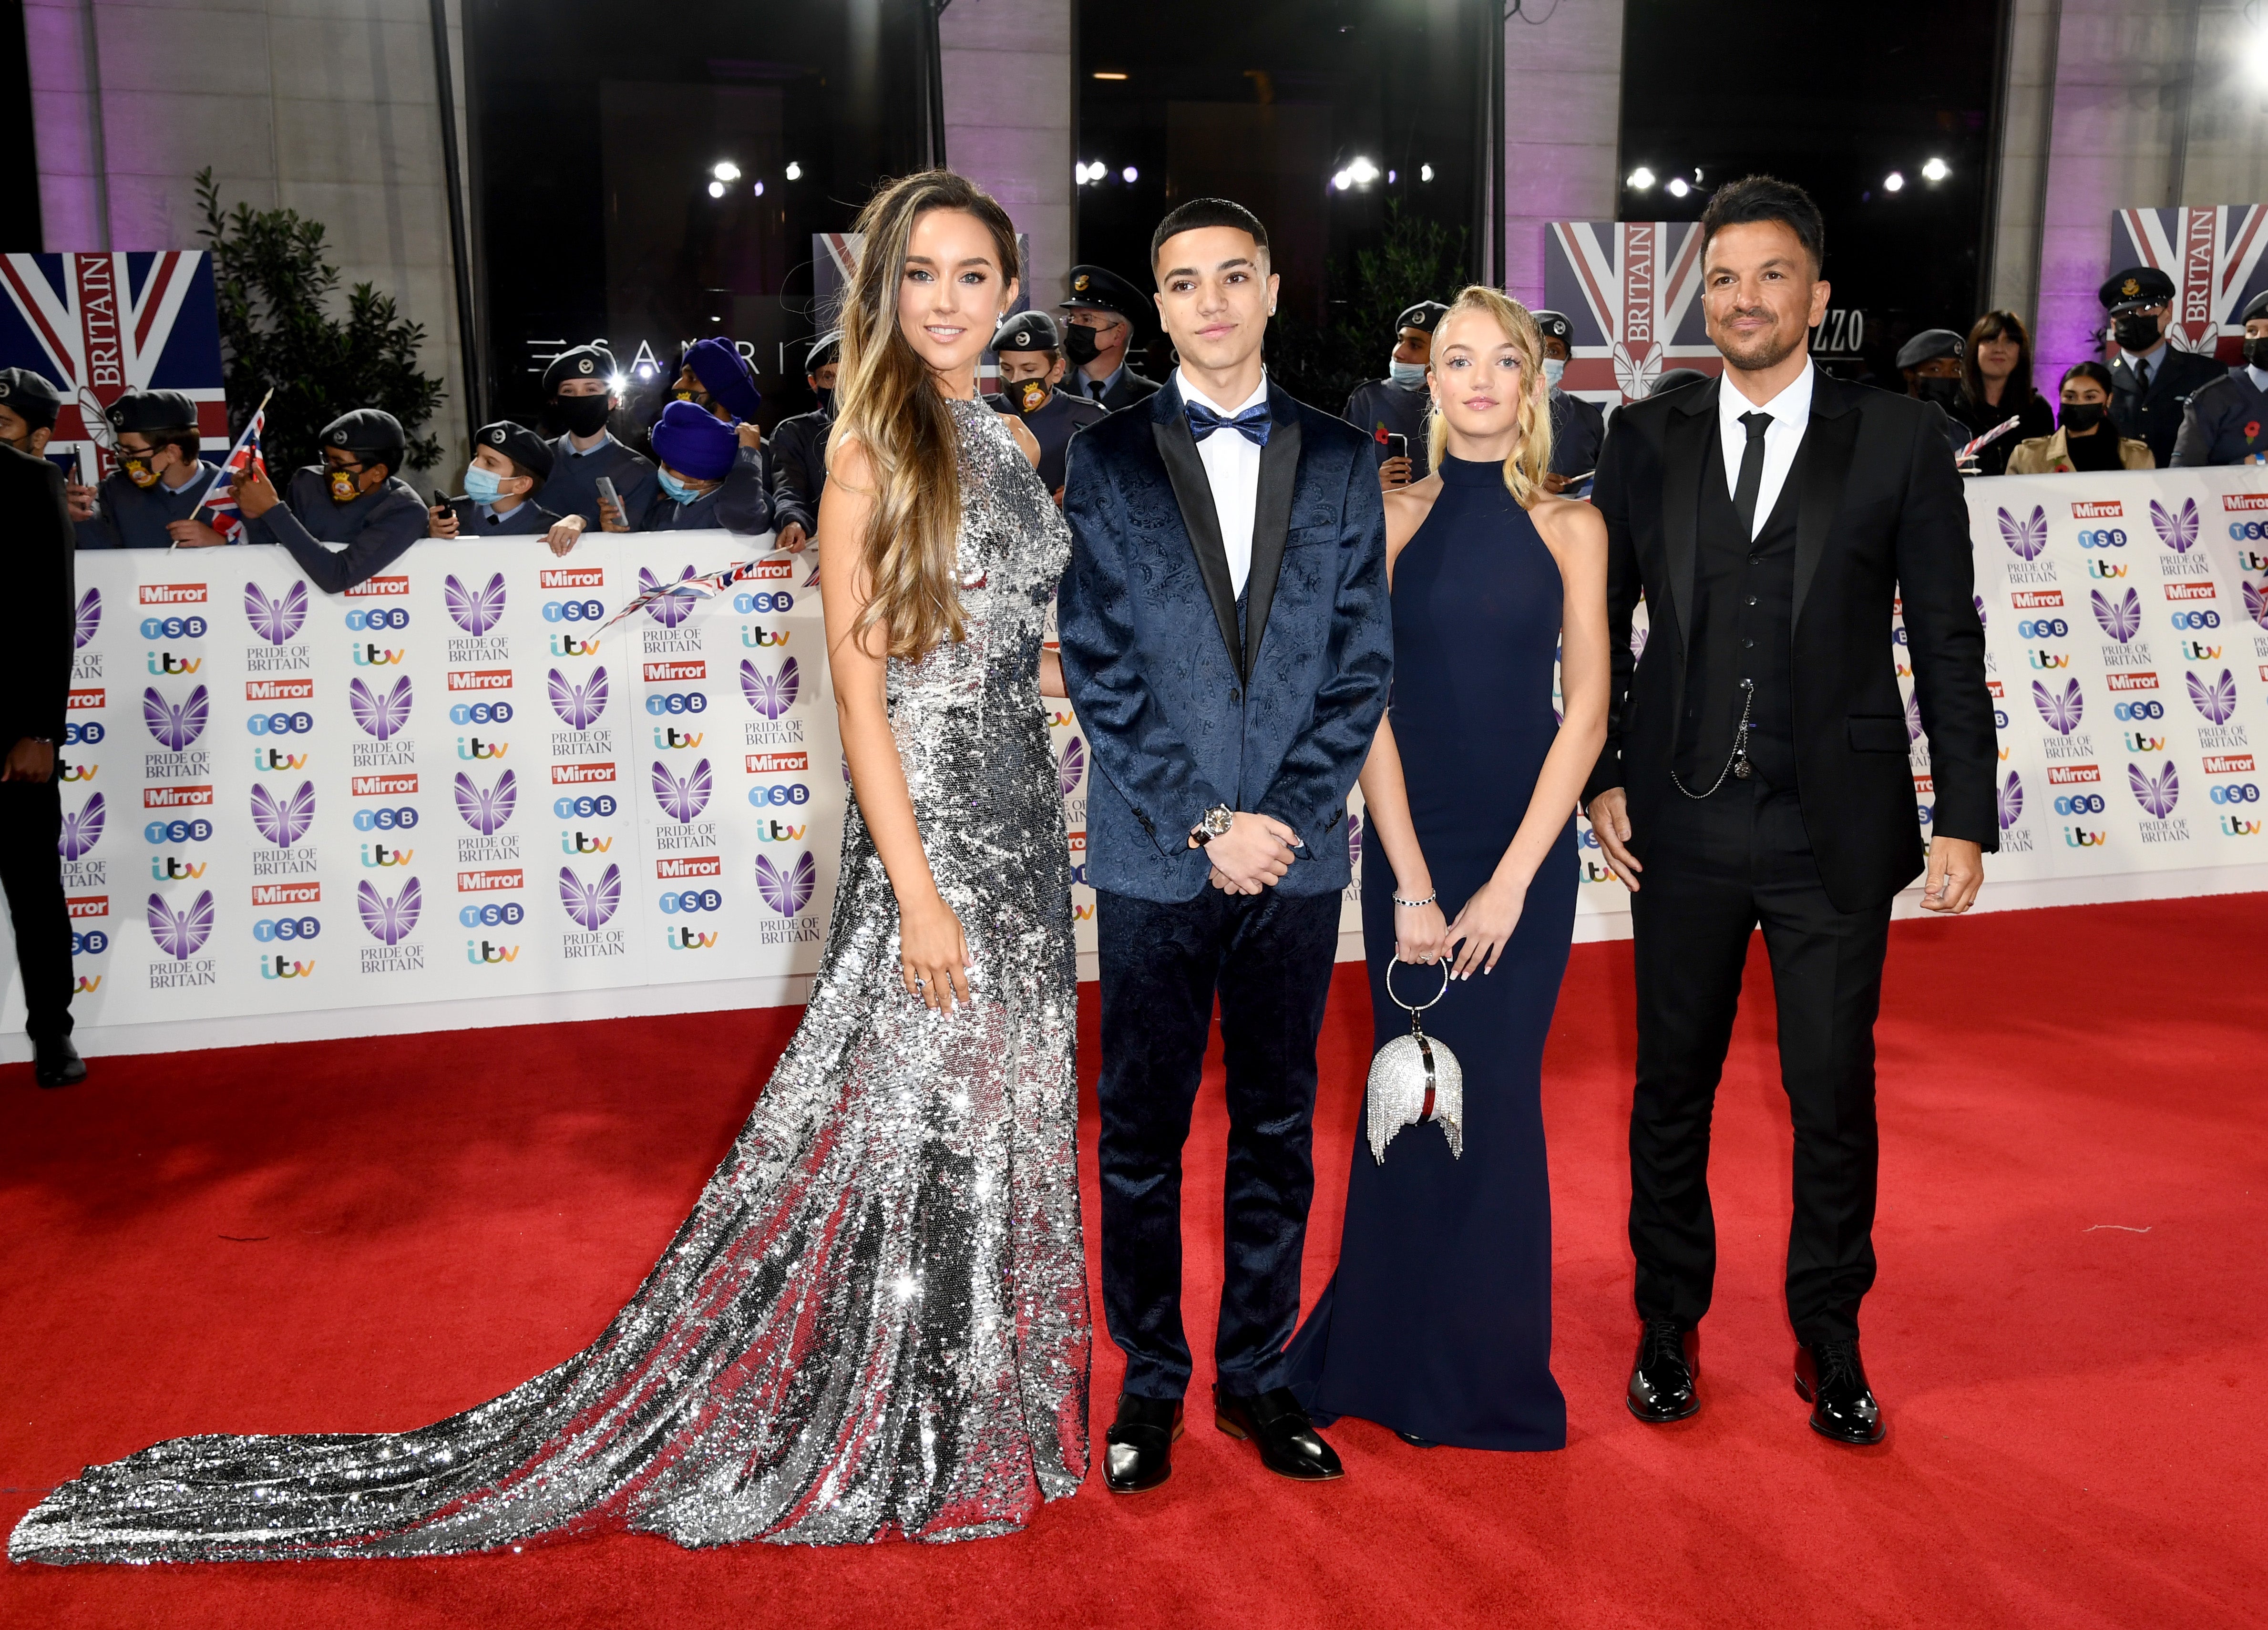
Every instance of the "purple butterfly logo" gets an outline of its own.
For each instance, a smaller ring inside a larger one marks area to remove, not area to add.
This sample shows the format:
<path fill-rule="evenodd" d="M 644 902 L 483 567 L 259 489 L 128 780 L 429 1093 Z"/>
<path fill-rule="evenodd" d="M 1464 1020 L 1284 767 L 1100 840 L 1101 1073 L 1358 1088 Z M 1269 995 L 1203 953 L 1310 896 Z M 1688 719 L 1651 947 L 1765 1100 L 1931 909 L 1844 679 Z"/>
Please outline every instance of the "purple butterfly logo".
<path fill-rule="evenodd" d="M 2236 708 L 2236 692 L 2232 672 L 2225 667 L 2217 682 L 2208 685 L 2193 673 L 2186 675 L 2188 694 L 2196 710 L 2215 726 L 2226 725 Z"/>
<path fill-rule="evenodd" d="M 517 789 L 515 771 L 506 768 L 490 788 L 481 788 L 464 772 L 456 773 L 453 785 L 455 804 L 460 817 L 482 837 L 492 837 L 509 821 L 516 807 Z"/>
<path fill-rule="evenodd" d="M 2194 498 L 2184 498 L 2178 515 L 2154 499 L 2150 505 L 2152 523 L 2162 543 L 2177 554 L 2185 553 L 2198 542 L 2201 520 Z"/>
<path fill-rule="evenodd" d="M 405 674 L 398 678 L 389 692 L 379 696 L 360 677 L 352 680 L 349 689 L 350 710 L 357 724 L 368 734 L 380 741 L 388 740 L 407 725 L 411 712 L 413 697 L 411 679 Z"/>
<path fill-rule="evenodd" d="M 271 845 L 285 849 L 296 844 L 311 828 L 315 811 L 315 790 L 311 781 L 306 781 L 286 800 L 278 800 L 262 785 L 255 784 L 251 790 L 251 812 L 257 829 Z"/>
<path fill-rule="evenodd" d="M 390 948 L 406 938 L 416 926 L 422 905 L 422 891 L 419 880 L 412 876 L 396 896 L 388 900 L 367 881 L 361 882 L 357 891 L 357 911 L 363 926 L 371 935 Z"/>
<path fill-rule="evenodd" d="M 2043 506 L 2036 505 L 2029 519 L 2019 520 L 2004 508 L 1998 511 L 1999 530 L 2007 547 L 2022 560 L 2029 562 L 2044 551 L 2048 542 L 2048 521 Z"/>
<path fill-rule="evenodd" d="M 75 648 L 82 648 L 94 637 L 99 627 L 102 612 L 101 594 L 98 586 L 91 586 L 79 600 L 76 612 Z"/>
<path fill-rule="evenodd" d="M 2139 806 L 2154 818 L 2163 819 L 2169 816 L 2179 802 L 2180 788 L 2176 766 L 2169 760 L 2159 776 L 2151 777 L 2138 764 L 2129 763 L 2129 788 Z"/>
<path fill-rule="evenodd" d="M 648 615 L 666 628 L 674 628 L 691 616 L 700 597 L 692 591 L 681 589 L 673 585 L 669 591 L 648 604 L 645 608 Z M 642 566 L 639 572 L 639 586 L 643 593 L 664 588 L 664 581 Z M 695 567 L 688 564 L 681 575 L 680 582 L 695 578 Z"/>
<path fill-rule="evenodd" d="M 2113 602 L 2100 590 L 2092 592 L 2091 601 L 2095 616 L 2105 633 L 2122 644 L 2130 641 L 2139 631 L 2142 621 L 2142 609 L 2136 590 L 2131 587 L 2125 589 L 2123 601 Z"/>
<path fill-rule="evenodd" d="M 79 810 L 63 815 L 58 852 L 64 860 L 76 862 L 92 852 L 102 835 L 106 820 L 106 807 L 103 794 L 96 792 Z"/>
<path fill-rule="evenodd" d="M 2243 602 L 2248 615 L 2262 628 L 2268 629 L 2268 593 L 2248 583 L 2242 585 Z"/>
<path fill-rule="evenodd" d="M 1982 594 L 1973 596 L 1974 604 L 1979 620 L 1980 627 L 1986 625 L 1989 620 L 1984 601 Z"/>
<path fill-rule="evenodd" d="M 1363 840 L 1362 824 L 1359 815 L 1350 814 L 1348 817 L 1348 848 L 1350 867 L 1359 867 L 1360 863 Z"/>
<path fill-rule="evenodd" d="M 1907 697 L 1904 708 L 1905 721 L 1909 729 L 1910 741 L 1919 740 L 1923 733 L 1922 724 L 1918 708 L 1918 696 Z"/>
<path fill-rule="evenodd" d="M 271 599 L 254 583 L 245 584 L 242 606 L 249 625 L 257 638 L 272 645 L 283 645 L 296 637 L 306 621 L 310 598 L 306 582 L 296 582 L 281 597 Z"/>
<path fill-rule="evenodd" d="M 475 638 L 485 634 L 500 622 L 505 606 L 506 586 L 502 572 L 495 573 L 484 587 L 477 591 L 468 590 L 453 573 L 444 578 L 444 601 L 451 618 L 464 633 Z"/>
<path fill-rule="evenodd" d="M 209 939 L 214 926 L 214 896 L 210 889 L 202 892 L 185 911 L 176 914 L 158 894 L 149 896 L 145 918 L 154 940 L 168 957 L 182 962 L 196 955 Z"/>
<path fill-rule="evenodd" d="M 769 856 L 758 857 L 755 867 L 756 880 L 761 896 L 774 912 L 784 918 L 792 918 L 806 905 L 815 892 L 816 871 L 813 854 L 806 850 L 792 867 L 775 867 Z"/>
<path fill-rule="evenodd" d="M 2077 679 L 2067 681 L 2066 690 L 2061 693 L 2051 692 L 2042 682 L 2035 680 L 2032 688 L 2035 705 L 2043 721 L 2060 734 L 2068 735 L 2077 729 L 2084 715 L 2084 697 Z"/>
<path fill-rule="evenodd" d="M 580 686 L 569 681 L 557 668 L 550 669 L 547 679 L 549 700 L 559 718 L 570 729 L 583 730 L 593 726 L 608 706 L 609 686 L 606 667 L 600 665 Z"/>
<path fill-rule="evenodd" d="M 152 736 L 163 746 L 172 751 L 182 751 L 198 738 L 208 722 L 210 704 L 206 687 L 199 683 L 181 704 L 174 705 L 154 688 L 146 688 L 144 698 L 144 721 Z"/>
<path fill-rule="evenodd" d="M 585 931 L 596 931 L 608 922 L 618 909 L 622 890 L 619 867 L 611 863 L 594 882 L 585 883 L 571 868 L 562 867 L 559 876 L 560 900 L 568 915 Z"/>
<path fill-rule="evenodd" d="M 755 712 L 768 720 L 777 720 L 795 703 L 799 687 L 799 674 L 796 658 L 785 658 L 776 674 L 766 675 L 749 660 L 743 660 L 740 666 L 740 681 L 745 699 Z"/>
<path fill-rule="evenodd" d="M 1997 800 L 1999 825 L 2003 831 L 2009 830 L 2020 820 L 2024 808 L 2024 794 L 2021 782 L 2017 773 L 2011 770 L 1999 792 Z"/>
<path fill-rule="evenodd" d="M 685 822 L 696 819 L 709 802 L 713 785 L 711 762 L 705 758 L 699 761 L 688 776 L 681 779 L 673 776 L 666 765 L 658 761 L 652 766 L 651 783 L 659 804 L 673 821 Z"/>
<path fill-rule="evenodd" d="M 1077 789 L 1083 780 L 1086 771 L 1086 750 L 1081 739 L 1074 734 L 1067 743 L 1058 761 L 1059 783 L 1061 794 L 1067 797 Z"/>
<path fill-rule="evenodd" d="M 1632 627 L 1631 637 L 1631 648 L 1634 659 L 1643 657 L 1650 633 L 1650 624 L 1637 624 Z"/>

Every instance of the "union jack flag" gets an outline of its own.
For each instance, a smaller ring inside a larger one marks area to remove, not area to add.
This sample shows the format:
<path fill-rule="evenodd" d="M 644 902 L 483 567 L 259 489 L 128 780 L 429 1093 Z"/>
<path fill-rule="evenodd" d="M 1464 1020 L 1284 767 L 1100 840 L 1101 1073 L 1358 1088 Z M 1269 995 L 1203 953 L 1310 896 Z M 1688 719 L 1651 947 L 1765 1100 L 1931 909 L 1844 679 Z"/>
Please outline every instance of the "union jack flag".
<path fill-rule="evenodd" d="M 1702 237 L 1697 222 L 1559 222 L 1550 225 L 1546 243 L 1545 304 L 1567 316 L 1574 332 L 1562 389 L 1606 405 L 1643 399 L 1661 373 L 1681 366 L 1714 374 L 1721 370 L 1722 358 L 1706 336 L 1700 302 Z"/>
<path fill-rule="evenodd" d="M 8 298 L 0 306 L 0 365 L 29 367 L 57 383 L 65 400 L 49 443 L 48 456 L 75 467 L 79 479 L 93 483 L 113 467 L 103 411 L 130 389 L 180 389 L 198 404 L 200 435 L 224 441 L 229 434 L 212 273 L 208 254 L 199 251 L 0 255 L 0 284 Z"/>
<path fill-rule="evenodd" d="M 2226 344 L 2227 354 L 2219 358 L 2232 365 L 2241 360 L 2243 305 L 2268 285 L 2268 268 L 2262 267 L 2263 248 L 2268 248 L 2268 204 L 2120 210 L 2113 215 L 2113 267 L 2146 266 L 2164 271 L 2174 282 L 2176 291 L 2169 315 L 2168 337 L 2173 346 L 2212 357 Z"/>
<path fill-rule="evenodd" d="M 211 526 L 230 543 L 240 542 L 243 520 L 233 495 L 233 483 L 247 469 L 267 478 L 261 443 L 265 415 L 264 401 L 217 476 L 201 506 L 210 513 Z"/>

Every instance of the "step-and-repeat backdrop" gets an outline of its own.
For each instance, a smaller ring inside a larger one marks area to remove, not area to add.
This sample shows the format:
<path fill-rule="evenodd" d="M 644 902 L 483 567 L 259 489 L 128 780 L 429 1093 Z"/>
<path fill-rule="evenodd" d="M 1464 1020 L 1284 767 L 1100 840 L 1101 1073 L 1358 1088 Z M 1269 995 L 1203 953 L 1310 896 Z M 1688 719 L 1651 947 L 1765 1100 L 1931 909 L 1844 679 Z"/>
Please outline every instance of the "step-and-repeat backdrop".
<path fill-rule="evenodd" d="M 61 845 L 83 1027 L 145 1026 L 271 1014 L 335 1014 L 320 1028 L 353 1035 L 380 1008 L 416 1007 L 437 1024 L 482 1022 L 482 998 L 602 992 L 684 991 L 747 980 L 782 992 L 815 968 L 831 905 L 847 788 L 828 685 L 813 558 L 777 556 L 724 596 L 664 599 L 600 635 L 599 627 L 637 593 L 744 558 L 749 540 L 696 534 L 591 539 L 563 558 L 534 541 L 421 544 L 381 577 L 335 598 L 310 587 L 280 549 L 83 554 Z M 2268 483 L 2255 470 L 2007 478 L 1968 484 L 1999 737 L 2000 848 L 1987 884 L 2101 879 L 2104 895 L 2192 892 L 2268 857 L 2256 733 L 2268 733 Z M 1093 950 L 1093 894 L 1083 883 L 1087 745 L 1067 704 L 1049 703 L 1065 807 L 1079 948 Z M 1584 937 L 1622 932 L 1628 904 L 1580 821 Z M 1909 701 L 1918 824 L 1926 834 L 1933 800 L 1927 743 Z M 11 965 L 0 1029 L 19 1030 L 24 1007 Z M 1359 954 L 1359 885 L 1344 902 L 1345 954 Z M 1359 858 L 1365 830 L 1358 800 L 1346 839 Z M 1900 628 L 1895 653 L 1908 697 L 1912 687 Z"/>

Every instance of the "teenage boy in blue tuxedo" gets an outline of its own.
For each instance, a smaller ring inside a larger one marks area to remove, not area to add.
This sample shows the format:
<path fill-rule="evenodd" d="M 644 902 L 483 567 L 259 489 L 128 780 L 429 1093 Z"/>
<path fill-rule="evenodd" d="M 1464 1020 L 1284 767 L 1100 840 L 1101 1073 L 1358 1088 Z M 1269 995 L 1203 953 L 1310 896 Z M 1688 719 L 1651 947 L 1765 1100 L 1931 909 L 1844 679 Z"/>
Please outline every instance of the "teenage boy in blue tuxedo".
<path fill-rule="evenodd" d="M 1261 344 L 1278 292 L 1263 225 L 1235 203 L 1199 198 L 1174 209 L 1152 236 L 1155 306 L 1182 362 L 1164 388 L 1084 431 L 1071 445 L 1064 503 L 1075 545 L 1057 602 L 1063 669 L 1097 770 L 1088 797 L 1088 870 L 1096 890 L 1103 1058 L 1100 1093 L 1103 1296 L 1108 1331 L 1128 1356 L 1124 1386 L 1104 1455 L 1107 1486 L 1128 1494 L 1164 1482 L 1193 1364 L 1181 1316 L 1181 1160 L 1217 997 L 1221 1014 L 1229 1112 L 1222 1297 L 1215 1352 L 1216 1425 L 1256 1444 L 1268 1470 L 1301 1480 L 1337 1477 L 1342 1467 L 1286 1387 L 1283 1351 L 1299 1315 L 1300 1257 L 1312 1187 L 1311 1137 L 1318 1036 L 1337 945 L 1341 891 L 1350 881 L 1345 805 L 1383 712 L 1392 663 L 1382 505 L 1369 439 L 1357 428 L 1299 403 L 1266 378 Z"/>

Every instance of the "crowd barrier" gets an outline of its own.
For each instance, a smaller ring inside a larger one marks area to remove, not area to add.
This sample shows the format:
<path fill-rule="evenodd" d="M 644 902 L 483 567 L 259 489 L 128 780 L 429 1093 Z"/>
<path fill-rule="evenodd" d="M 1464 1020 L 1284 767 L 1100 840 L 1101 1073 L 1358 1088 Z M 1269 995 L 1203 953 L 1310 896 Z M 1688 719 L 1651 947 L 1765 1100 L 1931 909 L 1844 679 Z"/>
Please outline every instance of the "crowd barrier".
<path fill-rule="evenodd" d="M 773 556 L 755 579 L 714 600 L 665 599 L 602 634 L 599 626 L 642 588 L 709 572 L 749 555 L 752 541 L 720 534 L 592 537 L 563 558 L 534 540 L 422 543 L 373 580 L 336 598 L 312 589 L 281 549 L 83 553 L 61 846 L 79 990 L 73 1008 L 89 1050 L 115 1051 L 800 1000 L 828 924 L 847 788 L 827 673 L 814 557 Z M 1985 907 L 2268 888 L 2268 821 L 2252 730 L 2268 731 L 2268 484 L 2257 470 L 2230 469 L 1973 480 L 1967 486 L 1999 739 L 2000 853 L 1988 864 Z M 1067 704 L 1049 703 L 1065 808 L 1079 948 L 1092 955 L 1094 895 L 1083 883 L 1086 745 Z M 1627 900 L 1580 820 L 1579 938 L 1627 933 Z M 1918 825 L 1927 833 L 1933 789 L 1899 626 L 1894 651 L 1908 700 Z M 24 1009 L 11 945 L 0 1031 L 18 1041 Z M 1359 880 L 1343 904 L 1342 955 L 1359 955 Z M 1359 857 L 1365 830 L 1358 797 L 1346 838 Z"/>

